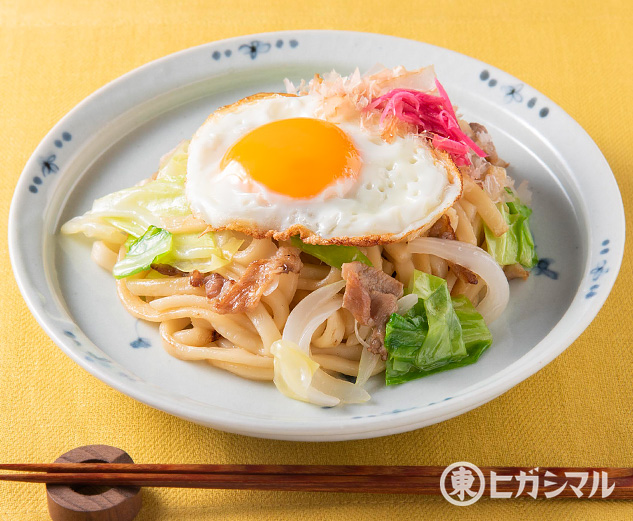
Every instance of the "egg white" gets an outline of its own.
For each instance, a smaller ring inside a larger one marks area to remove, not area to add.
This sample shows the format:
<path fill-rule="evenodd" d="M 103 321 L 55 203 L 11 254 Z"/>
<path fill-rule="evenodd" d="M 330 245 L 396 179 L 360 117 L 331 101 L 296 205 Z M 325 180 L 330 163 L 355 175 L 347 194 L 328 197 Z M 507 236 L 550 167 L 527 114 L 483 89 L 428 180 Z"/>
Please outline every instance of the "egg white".
<path fill-rule="evenodd" d="M 232 161 L 223 170 L 219 165 L 229 147 L 252 129 L 277 120 L 301 117 L 319 118 L 318 101 L 310 96 L 292 97 L 271 95 L 242 102 L 213 114 L 195 134 L 190 144 L 187 171 L 186 194 L 193 212 L 213 229 L 232 229 L 245 232 L 256 237 L 269 236 L 281 239 L 298 232 L 310 243 L 368 244 L 372 242 L 394 242 L 431 224 L 451 206 L 461 193 L 461 178 L 456 168 L 447 156 L 438 155 L 425 141 L 415 136 L 398 137 L 390 143 L 361 129 L 357 121 L 336 122 L 357 147 L 363 163 L 358 177 L 332 184 L 315 198 L 297 199 L 274 192 L 250 178 L 239 163 Z M 303 174 L 297 171 L 298 183 Z"/>

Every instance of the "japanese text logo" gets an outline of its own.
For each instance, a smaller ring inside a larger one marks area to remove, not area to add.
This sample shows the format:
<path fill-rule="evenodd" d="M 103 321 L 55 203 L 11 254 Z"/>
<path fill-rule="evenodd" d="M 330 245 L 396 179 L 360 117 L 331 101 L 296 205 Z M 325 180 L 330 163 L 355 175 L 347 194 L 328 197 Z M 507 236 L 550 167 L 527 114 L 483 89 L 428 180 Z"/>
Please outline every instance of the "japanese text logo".
<path fill-rule="evenodd" d="M 511 498 L 529 496 L 533 498 L 553 498 L 558 496 L 565 497 L 608 498 L 615 488 L 615 483 L 610 484 L 607 471 L 596 469 L 581 471 L 577 469 L 554 468 L 548 469 L 538 467 L 530 469 L 513 468 L 499 469 L 487 469 L 487 476 L 474 464 L 462 461 L 449 465 L 443 472 L 440 479 L 440 489 L 444 499 L 457 506 L 468 506 L 479 500 L 487 491 L 490 498 Z"/>

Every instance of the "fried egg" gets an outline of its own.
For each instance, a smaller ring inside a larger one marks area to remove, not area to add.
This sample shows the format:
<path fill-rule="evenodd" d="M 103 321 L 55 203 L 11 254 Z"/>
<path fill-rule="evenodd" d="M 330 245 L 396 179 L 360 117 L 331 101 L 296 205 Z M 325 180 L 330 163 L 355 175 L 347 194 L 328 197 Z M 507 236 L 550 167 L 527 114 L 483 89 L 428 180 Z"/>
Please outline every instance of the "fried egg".
<path fill-rule="evenodd" d="M 438 219 L 462 194 L 461 174 L 448 155 L 434 149 L 423 139 L 415 135 L 396 137 L 390 142 L 361 128 L 358 118 L 334 123 L 319 115 L 319 100 L 310 95 L 298 96 L 264 93 L 247 98 L 213 113 L 191 139 L 187 169 L 186 194 L 194 214 L 215 230 L 236 230 L 258 238 L 269 237 L 283 241 L 298 234 L 306 243 L 317 244 L 369 245 L 399 241 L 417 235 Z"/>

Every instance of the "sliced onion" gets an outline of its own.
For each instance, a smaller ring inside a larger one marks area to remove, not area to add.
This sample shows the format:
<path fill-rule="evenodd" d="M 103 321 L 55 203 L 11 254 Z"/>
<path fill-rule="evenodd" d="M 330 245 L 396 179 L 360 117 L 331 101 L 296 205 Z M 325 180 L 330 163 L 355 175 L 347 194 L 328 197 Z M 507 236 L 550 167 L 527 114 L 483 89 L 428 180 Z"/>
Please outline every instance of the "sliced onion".
<path fill-rule="evenodd" d="M 368 332 L 368 326 L 361 326 L 367 330 L 364 335 L 363 333 L 359 331 L 359 323 L 356 319 L 355 321 L 355 325 L 354 329 L 355 335 L 358 340 L 365 348 L 369 349 L 369 345 L 364 339 Z"/>
<path fill-rule="evenodd" d="M 466 243 L 458 241 L 427 237 L 422 237 L 408 243 L 408 248 L 411 253 L 424 253 L 438 256 L 468 269 L 484 280 L 487 286 L 487 294 L 479 304 L 477 310 L 488 324 L 500 316 L 506 307 L 509 299 L 509 287 L 507 279 L 502 269 L 488 253 L 479 247 Z"/>
<path fill-rule="evenodd" d="M 271 345 L 271 352 L 274 357 L 274 382 L 280 392 L 291 398 L 324 406 L 335 406 L 341 403 L 362 403 L 369 400 L 370 396 L 361 386 L 357 386 L 349 382 L 335 378 L 327 373 L 295 344 L 285 340 L 278 340 Z"/>
<path fill-rule="evenodd" d="M 397 314 L 403 315 L 416 305 L 419 299 L 417 295 L 412 293 L 404 296 L 400 298 L 397 302 Z"/>
<path fill-rule="evenodd" d="M 314 333 L 318 327 L 342 306 L 342 298 L 333 297 L 332 299 L 323 304 L 321 308 L 311 316 L 309 321 L 304 326 L 300 339 L 297 343 L 303 351 L 308 352 L 309 350 L 310 342 Z"/>
<path fill-rule="evenodd" d="M 323 313 L 323 306 L 333 299 L 336 294 L 345 286 L 345 281 L 341 280 L 318 289 L 312 292 L 299 303 L 292 311 L 289 316 L 285 325 L 282 338 L 291 341 L 298 345 L 300 344 L 304 331 L 315 315 Z M 303 351 L 308 350 L 302 346 Z M 330 314 L 334 312 L 337 308 L 333 311 L 330 311 Z"/>
<path fill-rule="evenodd" d="M 306 399 L 302 401 L 325 407 L 333 407 L 340 404 L 341 400 L 338 398 L 318 390 L 318 389 L 311 385 L 307 390 L 306 395 Z"/>
<path fill-rule="evenodd" d="M 325 393 L 315 388 L 312 384 L 315 373 L 322 372 L 318 364 L 309 358 L 297 345 L 280 339 L 272 344 L 271 351 L 274 357 L 274 382 L 279 391 L 290 398 L 329 407 L 336 406 L 341 402 L 340 398 Z"/>
<path fill-rule="evenodd" d="M 364 403 L 370 399 L 370 395 L 361 387 L 344 380 L 333 377 L 321 369 L 314 373 L 311 385 L 312 388 L 322 393 L 336 398 L 343 403 Z"/>
<path fill-rule="evenodd" d="M 263 292 L 263 296 L 268 296 L 274 292 L 277 288 L 279 283 L 279 275 L 277 275 L 272 282 L 268 288 Z"/>
<path fill-rule="evenodd" d="M 271 350 L 275 358 L 275 384 L 281 392 L 292 398 L 327 406 L 333 406 L 339 403 L 363 403 L 370 399 L 370 395 L 361 386 L 334 377 L 322 370 L 317 363 L 311 360 L 309 352 L 310 341 L 317 327 L 342 306 L 342 298 L 337 294 L 345 285 L 345 281 L 339 281 L 313 291 L 296 306 L 290 314 L 283 331 L 283 339 L 274 343 Z"/>
<path fill-rule="evenodd" d="M 362 387 L 368 380 L 371 376 L 377 364 L 380 359 L 380 355 L 371 352 L 367 349 L 363 349 L 360 360 L 359 365 L 358 374 L 356 380 L 355 385 Z"/>

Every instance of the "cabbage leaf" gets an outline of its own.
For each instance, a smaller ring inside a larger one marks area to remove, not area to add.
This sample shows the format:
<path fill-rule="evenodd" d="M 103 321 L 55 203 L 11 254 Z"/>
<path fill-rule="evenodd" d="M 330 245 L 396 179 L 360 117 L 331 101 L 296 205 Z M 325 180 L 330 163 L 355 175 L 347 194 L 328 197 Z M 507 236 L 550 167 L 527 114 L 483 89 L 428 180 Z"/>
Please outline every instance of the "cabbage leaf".
<path fill-rule="evenodd" d="M 219 237 L 212 233 L 200 235 L 196 234 L 172 234 L 166 230 L 151 225 L 146 232 L 139 238 L 130 237 L 125 245 L 127 250 L 126 256 L 115 264 L 112 274 L 117 278 L 123 278 L 150 269 L 152 264 L 166 264 L 174 267 L 183 272 L 189 272 L 196 270 L 205 273 L 214 271 L 228 264 L 243 242 L 231 236 L 221 235 Z"/>
<path fill-rule="evenodd" d="M 128 237 L 126 244 L 127 255 L 115 265 L 113 273 L 118 279 L 149 269 L 152 264 L 167 264 L 187 273 L 197 269 L 204 273 L 214 271 L 229 263 L 243 242 L 230 232 L 208 233 L 171 233 L 163 227 L 163 218 L 186 217 L 192 215 L 185 193 L 186 168 L 188 155 L 188 142 L 184 141 L 173 151 L 162 158 L 158 171 L 153 179 L 105 196 L 95 201 L 90 211 L 65 223 L 61 231 L 66 234 L 83 233 L 89 237 L 120 244 Z"/>
<path fill-rule="evenodd" d="M 154 179 L 107 195 L 94 201 L 92 209 L 81 216 L 75 217 L 63 225 L 61 231 L 66 234 L 83 233 L 89 237 L 117 243 L 121 242 L 121 234 L 128 234 L 138 238 L 144 234 L 150 226 L 162 227 L 162 217 L 185 217 L 192 214 L 184 190 L 185 185 L 188 142 L 182 142 L 172 153 L 162 160 L 161 165 Z"/>
<path fill-rule="evenodd" d="M 498 237 L 485 225 L 486 249 L 495 260 L 502 266 L 519 263 L 526 268 L 533 268 L 538 262 L 533 238 L 529 224 L 529 218 L 533 211 L 528 206 L 521 203 L 519 199 L 508 202 L 497 203 L 497 207 L 505 219 L 509 227 L 504 234 Z"/>
<path fill-rule="evenodd" d="M 117 262 L 113 268 L 113 275 L 117 278 L 123 278 L 149 269 L 151 265 L 160 255 L 168 252 L 172 246 L 172 234 L 167 231 L 157 227 L 150 226 L 142 236 L 126 243 L 128 250 L 126 256 Z"/>
<path fill-rule="evenodd" d="M 234 255 L 239 249 L 243 241 L 234 237 L 229 233 L 206 233 L 201 235 L 197 234 L 172 234 L 172 245 L 171 249 L 157 258 L 155 262 L 159 264 L 167 264 L 185 272 L 191 272 L 195 270 L 205 273 L 215 271 L 229 263 Z"/>
<path fill-rule="evenodd" d="M 358 247 L 352 246 L 330 245 L 313 245 L 304 243 L 298 235 L 291 237 L 291 244 L 296 247 L 331 266 L 341 269 L 342 264 L 357 261 L 372 266 L 369 260 Z"/>
<path fill-rule="evenodd" d="M 390 385 L 402 383 L 438 372 L 468 365 L 477 361 L 480 356 L 492 343 L 492 337 L 483 319 L 466 297 L 451 298 L 444 279 L 415 270 L 413 280 L 409 291 L 419 297 L 417 304 L 403 315 L 392 314 L 386 326 L 385 344 L 388 354 L 386 369 L 386 384 Z"/>

